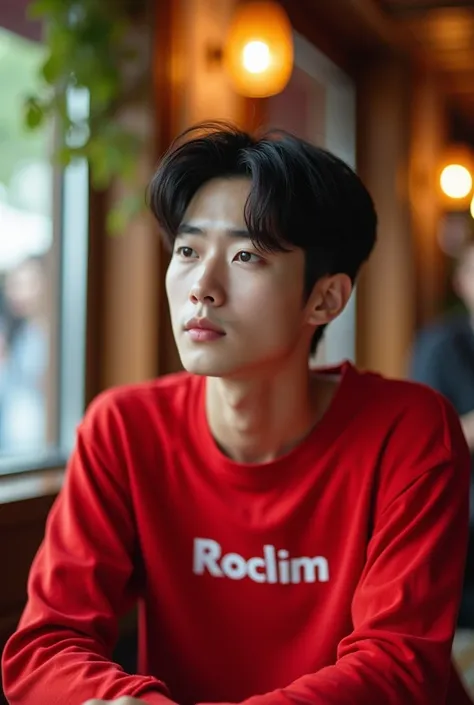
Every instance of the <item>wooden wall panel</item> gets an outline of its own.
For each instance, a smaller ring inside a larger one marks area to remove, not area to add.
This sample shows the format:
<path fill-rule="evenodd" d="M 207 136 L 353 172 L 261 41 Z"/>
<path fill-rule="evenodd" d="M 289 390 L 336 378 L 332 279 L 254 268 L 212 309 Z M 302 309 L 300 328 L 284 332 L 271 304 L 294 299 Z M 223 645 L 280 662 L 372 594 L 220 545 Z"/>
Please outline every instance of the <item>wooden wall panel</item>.
<path fill-rule="evenodd" d="M 411 231 L 408 186 L 408 167 L 409 163 L 411 82 L 409 65 L 400 59 L 380 57 L 367 63 L 357 82 L 358 110 L 358 170 L 374 199 L 379 218 L 378 240 L 374 253 L 362 272 L 358 289 L 358 329 L 357 362 L 362 367 L 372 369 L 393 377 L 404 376 L 409 348 L 412 340 L 415 324 L 415 284 L 414 245 Z"/>

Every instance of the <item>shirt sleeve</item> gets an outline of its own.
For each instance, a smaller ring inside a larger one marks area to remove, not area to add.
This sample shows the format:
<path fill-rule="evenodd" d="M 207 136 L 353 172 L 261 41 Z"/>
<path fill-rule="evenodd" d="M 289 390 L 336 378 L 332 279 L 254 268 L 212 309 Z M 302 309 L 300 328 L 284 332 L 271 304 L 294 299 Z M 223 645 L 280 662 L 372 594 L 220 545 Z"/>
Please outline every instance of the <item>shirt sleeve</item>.
<path fill-rule="evenodd" d="M 394 433 L 390 443 L 398 449 L 388 461 L 387 475 L 391 476 L 382 492 L 391 497 L 377 513 L 367 552 L 366 564 L 352 602 L 353 632 L 339 644 L 336 663 L 312 674 L 305 675 L 282 689 L 244 700 L 245 705 L 444 705 L 451 675 L 451 650 L 461 594 L 468 532 L 469 456 L 455 412 L 436 395 L 432 402 L 443 407 L 447 420 L 446 428 L 439 434 L 448 436 L 451 447 L 438 453 L 443 437 L 436 439 L 437 429 L 423 440 L 423 418 L 408 434 Z M 418 464 L 420 468 L 411 472 L 406 462 Z M 440 458 L 432 465 L 432 458 Z"/>
<path fill-rule="evenodd" d="M 150 705 L 170 703 L 165 685 L 153 677 L 126 674 L 111 658 L 118 634 L 118 620 L 136 601 L 139 588 L 136 563 L 137 545 L 124 457 L 120 447 L 120 430 L 107 401 L 101 400 L 87 416 L 78 432 L 76 445 L 67 469 L 65 484 L 48 517 L 45 537 L 31 568 L 28 584 L 28 601 L 17 630 L 7 643 L 2 658 L 4 691 L 11 705 L 80 705 L 90 699 L 114 699 L 124 695 L 141 698 Z"/>

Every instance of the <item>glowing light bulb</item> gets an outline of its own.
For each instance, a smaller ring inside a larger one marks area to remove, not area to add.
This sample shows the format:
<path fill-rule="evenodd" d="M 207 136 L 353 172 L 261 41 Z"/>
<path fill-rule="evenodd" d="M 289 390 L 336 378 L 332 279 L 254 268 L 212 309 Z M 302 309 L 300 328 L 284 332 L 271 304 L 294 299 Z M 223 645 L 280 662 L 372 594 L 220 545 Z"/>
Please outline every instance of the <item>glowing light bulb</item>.
<path fill-rule="evenodd" d="M 461 199 L 466 197 L 471 191 L 473 183 L 471 174 L 467 168 L 459 164 L 450 164 L 444 168 L 441 174 L 440 181 L 441 187 L 444 193 L 449 197 L 455 199 Z"/>
<path fill-rule="evenodd" d="M 470 204 L 470 213 L 473 219 L 474 219 L 474 197 L 473 197 Z"/>
<path fill-rule="evenodd" d="M 250 41 L 243 47 L 243 65 L 248 72 L 254 74 L 262 73 L 269 68 L 271 61 L 271 57 L 269 48 L 267 44 L 261 41 Z"/>
<path fill-rule="evenodd" d="M 237 7 L 233 15 L 225 41 L 224 64 L 234 90 L 240 95 L 253 98 L 266 98 L 281 93 L 287 85 L 291 77 L 294 61 L 293 30 L 289 17 L 279 2 L 275 0 L 252 0 L 242 3 L 235 3 Z"/>

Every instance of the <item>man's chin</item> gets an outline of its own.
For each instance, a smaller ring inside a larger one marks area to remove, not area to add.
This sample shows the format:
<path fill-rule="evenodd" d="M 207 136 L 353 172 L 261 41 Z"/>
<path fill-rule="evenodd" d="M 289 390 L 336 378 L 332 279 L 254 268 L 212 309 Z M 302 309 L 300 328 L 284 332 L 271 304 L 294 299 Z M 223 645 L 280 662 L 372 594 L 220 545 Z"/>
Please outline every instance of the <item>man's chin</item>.
<path fill-rule="evenodd" d="M 210 359 L 210 356 L 205 356 L 181 355 L 181 362 L 185 370 L 193 375 L 215 377 L 231 376 L 233 371 L 233 366 L 229 365 L 229 361 L 224 362 L 223 360 Z"/>

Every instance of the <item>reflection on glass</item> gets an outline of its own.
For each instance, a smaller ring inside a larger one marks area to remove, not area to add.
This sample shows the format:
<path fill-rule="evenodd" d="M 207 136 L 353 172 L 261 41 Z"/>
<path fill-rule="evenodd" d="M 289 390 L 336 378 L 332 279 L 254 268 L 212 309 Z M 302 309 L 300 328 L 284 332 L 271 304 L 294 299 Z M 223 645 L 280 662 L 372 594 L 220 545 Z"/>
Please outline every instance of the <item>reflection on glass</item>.
<path fill-rule="evenodd" d="M 50 156 L 52 138 L 50 125 L 31 133 L 23 126 L 23 104 L 26 96 L 36 93 L 40 79 L 39 69 L 44 58 L 44 47 L 0 29 L 0 93 L 2 100 L 0 115 L 0 402 L 0 454 L 20 454 L 42 449 L 46 443 L 47 422 L 47 377 L 51 313 L 47 309 L 45 260 L 52 246 L 53 233 L 52 214 L 52 171 Z"/>

